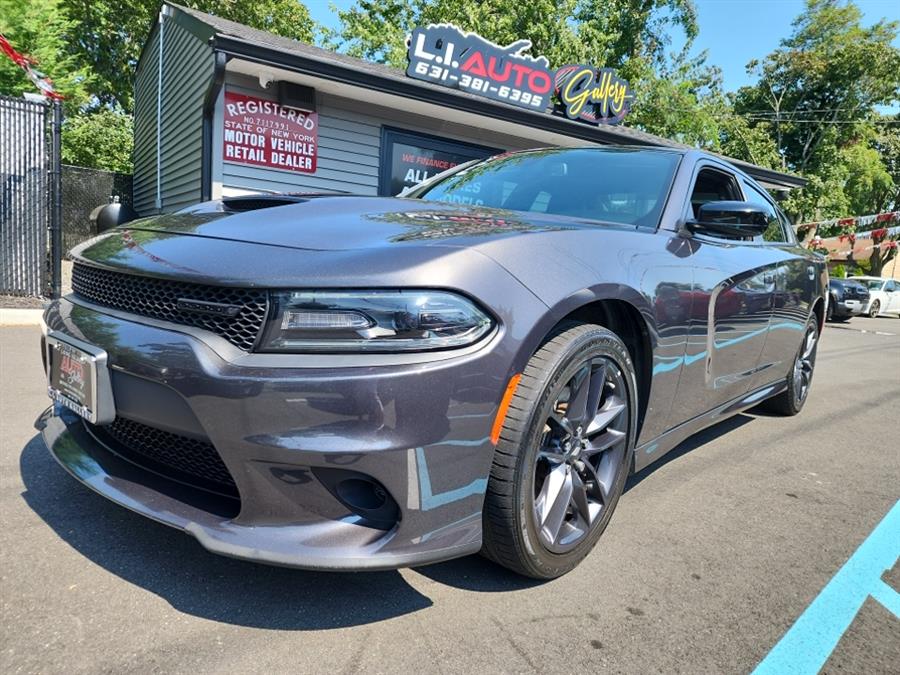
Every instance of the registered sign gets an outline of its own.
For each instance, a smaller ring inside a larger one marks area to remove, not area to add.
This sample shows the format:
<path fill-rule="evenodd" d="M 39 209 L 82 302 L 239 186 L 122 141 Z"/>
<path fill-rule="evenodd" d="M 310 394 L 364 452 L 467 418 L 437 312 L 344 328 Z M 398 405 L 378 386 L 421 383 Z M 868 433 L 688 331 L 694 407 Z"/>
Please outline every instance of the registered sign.
<path fill-rule="evenodd" d="M 250 165 L 303 173 L 314 173 L 316 169 L 318 145 L 318 115 L 314 112 L 303 111 L 283 106 L 276 102 L 234 92 L 226 89 L 224 103 L 223 160 L 230 163 Z"/>

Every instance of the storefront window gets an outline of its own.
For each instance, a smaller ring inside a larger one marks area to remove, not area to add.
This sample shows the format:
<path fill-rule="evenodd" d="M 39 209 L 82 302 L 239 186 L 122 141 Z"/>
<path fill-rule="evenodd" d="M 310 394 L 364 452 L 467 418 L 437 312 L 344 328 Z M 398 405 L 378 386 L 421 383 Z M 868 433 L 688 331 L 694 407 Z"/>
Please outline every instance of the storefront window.
<path fill-rule="evenodd" d="M 501 151 L 493 149 L 425 135 L 384 128 L 382 136 L 382 149 L 379 188 L 379 195 L 395 196 L 399 194 L 405 189 L 413 187 L 434 176 L 467 161 L 484 158 L 496 154 Z"/>

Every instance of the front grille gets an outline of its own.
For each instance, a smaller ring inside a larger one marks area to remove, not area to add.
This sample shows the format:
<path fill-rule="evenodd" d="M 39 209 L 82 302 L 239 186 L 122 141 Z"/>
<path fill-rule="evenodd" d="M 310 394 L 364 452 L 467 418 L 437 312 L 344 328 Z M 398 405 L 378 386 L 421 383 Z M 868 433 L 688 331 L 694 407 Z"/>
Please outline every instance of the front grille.
<path fill-rule="evenodd" d="M 110 449 L 133 463 L 175 480 L 231 497 L 239 498 L 235 482 L 214 446 L 209 441 L 183 436 L 117 416 L 113 423 L 102 426 L 88 425 L 93 433 L 102 441 L 112 441 Z"/>
<path fill-rule="evenodd" d="M 73 267 L 72 286 L 75 294 L 93 303 L 130 313 L 208 330 L 224 338 L 237 347 L 246 351 L 251 350 L 262 330 L 268 306 L 267 291 L 258 289 L 212 286 L 174 281 L 105 270 L 76 262 Z M 178 307 L 178 299 L 234 306 L 240 308 L 233 317 Z"/>

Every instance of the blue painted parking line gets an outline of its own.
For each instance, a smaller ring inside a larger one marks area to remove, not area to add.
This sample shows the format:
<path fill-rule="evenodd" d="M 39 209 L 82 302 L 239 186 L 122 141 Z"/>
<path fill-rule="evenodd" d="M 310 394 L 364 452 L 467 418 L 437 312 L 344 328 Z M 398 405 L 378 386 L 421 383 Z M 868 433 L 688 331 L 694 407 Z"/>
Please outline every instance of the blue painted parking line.
<path fill-rule="evenodd" d="M 899 500 L 758 666 L 753 675 L 818 673 L 868 597 L 873 598 L 900 619 L 900 594 L 881 580 L 881 576 L 895 565 L 900 555 L 900 502 Z"/>

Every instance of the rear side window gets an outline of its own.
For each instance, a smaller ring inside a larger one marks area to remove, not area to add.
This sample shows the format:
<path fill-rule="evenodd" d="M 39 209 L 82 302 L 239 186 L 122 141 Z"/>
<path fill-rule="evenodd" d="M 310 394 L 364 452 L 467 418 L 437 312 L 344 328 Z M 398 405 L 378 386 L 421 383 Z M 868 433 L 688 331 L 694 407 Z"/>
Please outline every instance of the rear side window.
<path fill-rule="evenodd" d="M 783 243 L 789 241 L 782 220 L 779 216 L 777 209 L 766 194 L 749 182 L 743 181 L 744 185 L 747 201 L 762 207 L 766 210 L 769 226 L 762 236 L 762 240 L 766 242 Z"/>

